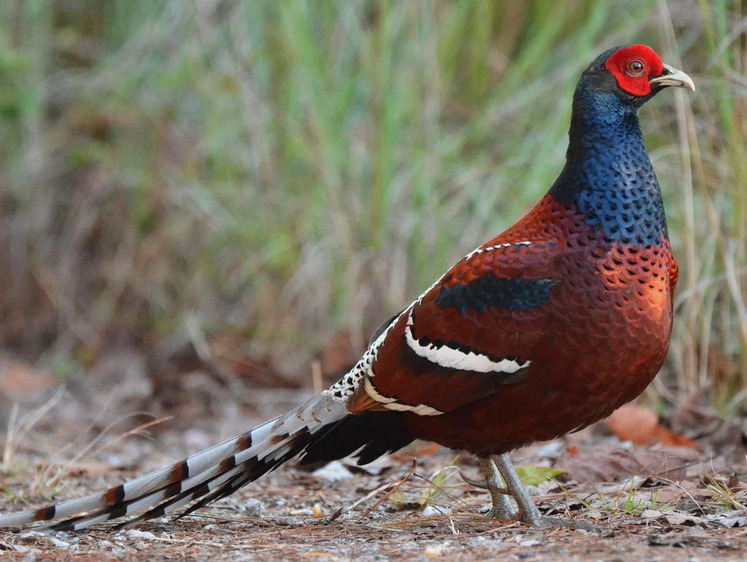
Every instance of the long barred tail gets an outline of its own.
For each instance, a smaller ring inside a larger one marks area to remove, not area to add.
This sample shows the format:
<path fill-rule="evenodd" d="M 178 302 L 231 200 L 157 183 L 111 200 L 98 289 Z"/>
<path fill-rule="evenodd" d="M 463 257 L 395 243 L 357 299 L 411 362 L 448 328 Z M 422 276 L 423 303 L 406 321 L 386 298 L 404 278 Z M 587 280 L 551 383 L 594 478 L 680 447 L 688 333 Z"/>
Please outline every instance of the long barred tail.
<path fill-rule="evenodd" d="M 331 460 L 355 454 L 359 463 L 364 464 L 387 452 L 399 449 L 413 440 L 404 430 L 396 412 L 366 412 L 355 415 L 349 414 L 343 401 L 325 392 L 307 402 L 300 407 L 244 433 L 173 464 L 99 493 L 29 511 L 0 516 L 0 527 L 22 527 L 41 522 L 41 527 L 53 530 L 79 530 L 95 524 L 130 516 L 121 526 L 130 526 L 149 519 L 170 513 L 181 507 L 191 504 L 180 516 L 185 515 L 211 502 L 231 494 L 246 483 L 251 482 L 288 461 L 297 458 L 303 463 Z"/>

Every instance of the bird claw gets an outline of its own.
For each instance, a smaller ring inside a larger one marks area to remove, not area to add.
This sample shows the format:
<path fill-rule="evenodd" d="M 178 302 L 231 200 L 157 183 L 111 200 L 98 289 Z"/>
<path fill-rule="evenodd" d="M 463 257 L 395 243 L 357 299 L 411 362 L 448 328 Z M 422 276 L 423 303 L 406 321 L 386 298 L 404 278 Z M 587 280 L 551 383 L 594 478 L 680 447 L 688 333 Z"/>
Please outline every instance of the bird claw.
<path fill-rule="evenodd" d="M 509 520 L 515 520 L 519 512 L 515 512 L 510 509 L 510 504 L 505 500 L 499 500 L 497 494 L 509 495 L 510 493 L 506 488 L 489 486 L 487 478 L 483 479 L 473 479 L 467 476 L 461 471 L 459 471 L 461 478 L 468 484 L 476 488 L 489 490 L 493 499 L 493 505 L 486 515 L 488 517 L 504 521 Z"/>
<path fill-rule="evenodd" d="M 481 489 L 489 490 L 491 489 L 488 485 L 486 479 L 473 479 L 465 475 L 463 472 L 459 471 L 460 477 L 468 484 L 474 487 Z M 493 490 L 499 493 L 503 494 L 510 495 L 510 492 L 505 488 L 502 487 L 498 488 L 493 488 Z"/>
<path fill-rule="evenodd" d="M 486 479 L 473 479 L 467 476 L 460 470 L 459 473 L 462 479 L 468 484 L 474 487 L 482 489 L 488 489 L 488 487 Z"/>
<path fill-rule="evenodd" d="M 503 521 L 514 521 L 518 520 L 519 516 L 518 512 L 514 511 L 509 511 L 500 506 L 493 506 L 485 515 L 490 518 L 497 519 Z"/>

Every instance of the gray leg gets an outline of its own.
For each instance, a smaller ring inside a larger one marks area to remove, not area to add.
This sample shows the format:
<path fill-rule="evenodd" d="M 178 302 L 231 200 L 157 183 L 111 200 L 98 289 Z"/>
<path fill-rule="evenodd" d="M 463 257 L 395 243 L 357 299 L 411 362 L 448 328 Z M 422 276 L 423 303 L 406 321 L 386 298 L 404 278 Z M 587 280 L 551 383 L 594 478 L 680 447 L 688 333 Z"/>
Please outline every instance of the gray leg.
<path fill-rule="evenodd" d="M 539 511 L 529 495 L 527 490 L 519 478 L 508 456 L 506 453 L 491 457 L 504 480 L 508 490 L 517 504 L 519 511 L 519 520 L 530 525 L 543 528 L 560 527 L 582 529 L 599 532 L 597 527 L 585 521 L 569 520 L 541 515 Z"/>
<path fill-rule="evenodd" d="M 489 457 L 479 457 L 480 464 L 484 475 L 487 488 L 491 496 L 492 503 L 492 507 L 487 515 L 498 519 L 505 520 L 513 519 L 515 515 L 503 484 L 501 476 L 493 460 Z"/>
<path fill-rule="evenodd" d="M 519 519 L 527 524 L 540 527 L 545 526 L 543 523 L 543 518 L 533 501 L 529 495 L 527 490 L 519 478 L 507 454 L 503 454 L 491 457 L 506 484 L 508 490 L 516 502 L 519 512 Z"/>

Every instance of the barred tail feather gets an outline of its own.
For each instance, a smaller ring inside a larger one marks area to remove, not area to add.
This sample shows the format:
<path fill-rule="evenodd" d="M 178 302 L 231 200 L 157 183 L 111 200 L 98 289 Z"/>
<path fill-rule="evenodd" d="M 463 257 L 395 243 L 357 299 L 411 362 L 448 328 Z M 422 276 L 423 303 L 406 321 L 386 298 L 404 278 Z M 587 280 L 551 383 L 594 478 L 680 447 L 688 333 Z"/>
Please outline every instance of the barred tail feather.
<path fill-rule="evenodd" d="M 83 529 L 92 525 L 136 514 L 148 509 L 148 511 L 122 523 L 116 527 L 130 527 L 143 521 L 168 514 L 199 498 L 203 498 L 178 517 L 186 515 L 215 499 L 214 494 L 227 486 L 235 484 L 246 472 L 247 465 L 255 467 L 248 475 L 252 478 L 244 478 L 232 488 L 231 493 L 248 482 L 256 479 L 296 455 L 300 444 L 293 443 L 294 439 L 289 437 L 275 448 L 288 451 L 278 459 L 271 453 L 272 461 L 259 460 L 257 451 L 251 453 L 251 457 L 238 466 L 235 463 L 255 449 L 248 449 L 223 459 L 216 465 L 194 477 L 168 485 L 163 488 L 137 498 L 123 501 L 53 525 L 51 530 L 72 531 Z"/>
<path fill-rule="evenodd" d="M 25 512 L 0 516 L 0 527 L 20 527 L 43 522 L 42 528 L 77 530 L 99 523 L 148 511 L 132 521 L 137 522 L 168 513 L 193 501 L 203 498 L 194 509 L 233 492 L 246 483 L 255 480 L 267 472 L 302 454 L 317 440 L 324 444 L 325 427 L 335 427 L 350 417 L 342 400 L 325 392 L 298 408 L 240 435 L 173 464 L 99 493 Z M 338 458 L 355 451 L 339 454 L 340 450 L 325 450 L 323 457 Z M 353 429 L 360 424 L 354 422 Z M 367 444 L 363 441 L 358 448 Z"/>
<path fill-rule="evenodd" d="M 34 522 L 58 520 L 103 507 L 123 503 L 126 498 L 137 498 L 154 490 L 179 482 L 185 473 L 203 471 L 214 463 L 232 453 L 251 432 L 228 440 L 171 465 L 154 471 L 102 492 L 24 512 L 0 516 L 0 527 L 20 527 Z"/>
<path fill-rule="evenodd" d="M 308 428 L 303 428 L 283 441 L 261 458 L 256 455 L 249 456 L 247 451 L 234 455 L 235 465 L 198 485 L 181 487 L 184 491 L 158 504 L 149 511 L 123 523 L 117 527 L 130 527 L 149 519 L 166 515 L 196 500 L 191 506 L 177 517 L 183 517 L 216 500 L 229 496 L 243 486 L 295 458 L 302 464 L 306 464 L 337 459 L 352 455 L 358 458 L 359 464 L 365 464 L 388 452 L 397 450 L 414 440 L 402 427 L 400 414 L 384 412 L 368 412 L 360 415 L 347 415 L 338 421 L 322 425 L 312 431 Z M 84 528 L 77 524 L 69 527 L 55 526 L 61 530 L 70 530 Z"/>

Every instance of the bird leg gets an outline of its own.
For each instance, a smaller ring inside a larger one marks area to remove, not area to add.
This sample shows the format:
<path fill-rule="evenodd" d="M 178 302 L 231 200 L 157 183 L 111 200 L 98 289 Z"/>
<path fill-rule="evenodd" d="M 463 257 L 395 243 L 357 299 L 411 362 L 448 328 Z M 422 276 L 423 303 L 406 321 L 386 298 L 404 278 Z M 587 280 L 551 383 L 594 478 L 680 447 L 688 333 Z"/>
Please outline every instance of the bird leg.
<path fill-rule="evenodd" d="M 544 528 L 563 527 L 577 529 L 584 529 L 588 531 L 600 531 L 597 527 L 584 521 L 569 520 L 542 515 L 529 495 L 528 491 L 518 476 L 508 455 L 504 454 L 492 456 L 491 459 L 505 482 L 508 491 L 516 502 L 518 509 L 518 520 L 535 527 Z"/>
<path fill-rule="evenodd" d="M 492 506 L 486 515 L 503 520 L 515 519 L 515 513 L 512 509 L 507 490 L 504 486 L 501 476 L 493 460 L 489 457 L 479 457 L 480 464 L 485 478 L 485 486 L 488 490 L 491 496 Z"/>
<path fill-rule="evenodd" d="M 533 526 L 543 527 L 542 521 L 543 517 L 537 508 L 515 470 L 512 463 L 506 453 L 490 457 L 490 463 L 495 471 L 500 474 L 505 482 L 507 489 L 517 503 L 519 520 Z"/>

